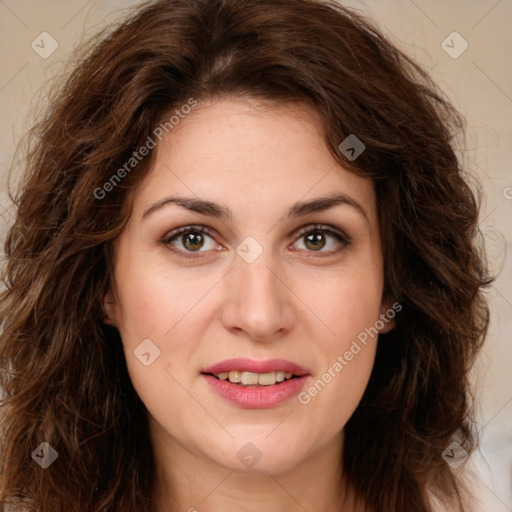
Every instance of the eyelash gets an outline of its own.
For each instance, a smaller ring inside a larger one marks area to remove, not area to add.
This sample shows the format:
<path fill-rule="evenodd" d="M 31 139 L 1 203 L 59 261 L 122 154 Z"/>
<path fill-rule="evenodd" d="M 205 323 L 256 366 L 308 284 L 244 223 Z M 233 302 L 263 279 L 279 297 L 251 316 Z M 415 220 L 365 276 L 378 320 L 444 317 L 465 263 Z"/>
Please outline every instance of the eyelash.
<path fill-rule="evenodd" d="M 169 233 L 159 241 L 173 252 L 187 258 L 194 258 L 203 257 L 202 253 L 209 251 L 194 251 L 199 254 L 194 254 L 190 251 L 184 251 L 173 247 L 171 243 L 173 240 L 186 233 L 198 233 L 205 234 L 213 239 L 213 233 L 208 227 L 199 225 L 192 225 L 178 228 Z M 327 225 L 316 224 L 303 227 L 297 235 L 296 241 L 305 236 L 312 233 L 320 233 L 333 236 L 342 246 L 341 248 L 333 251 L 306 251 L 313 253 L 318 252 L 323 253 L 327 253 L 327 256 L 331 256 L 340 252 L 351 244 L 351 238 L 345 234 L 337 231 L 333 228 Z"/>

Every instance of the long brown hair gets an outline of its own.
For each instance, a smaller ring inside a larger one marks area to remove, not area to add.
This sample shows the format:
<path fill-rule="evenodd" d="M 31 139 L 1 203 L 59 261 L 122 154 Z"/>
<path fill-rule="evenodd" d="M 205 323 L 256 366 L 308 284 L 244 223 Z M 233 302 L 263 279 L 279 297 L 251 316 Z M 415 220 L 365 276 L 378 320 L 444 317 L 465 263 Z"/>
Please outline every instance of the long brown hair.
<path fill-rule="evenodd" d="M 427 73 L 382 35 L 370 19 L 331 0 L 169 0 L 144 3 L 124 22 L 93 38 L 77 52 L 77 60 L 52 98 L 46 115 L 31 131 L 26 152 L 26 171 L 15 196 L 16 218 L 6 237 L 1 306 L 0 364 L 2 369 L 0 504 L 22 498 L 40 512 L 58 511 L 135 512 L 155 510 L 151 497 L 154 468 L 146 422 L 146 410 L 130 382 L 118 330 L 103 323 L 101 303 L 112 278 L 112 245 L 129 219 L 133 190 L 153 165 L 153 151 L 113 182 L 112 178 L 153 134 L 156 127 L 192 98 L 196 101 L 231 95 L 260 98 L 280 103 L 301 101 L 312 106 L 322 119 L 327 147 L 344 167 L 375 182 L 385 267 L 385 294 L 403 305 L 394 330 L 380 337 L 375 367 L 363 399 L 345 428 L 344 470 L 364 504 L 374 512 L 432 512 L 429 494 L 465 509 L 461 483 L 441 454 L 454 438 L 470 454 L 476 445 L 468 373 L 486 334 L 489 312 L 481 290 L 491 282 L 478 238 L 478 190 L 456 156 L 454 137 L 464 133 L 464 120 L 433 83 Z M 338 146 L 351 133 L 364 143 L 365 151 L 355 160 L 347 159 Z M 57 460 L 45 470 L 30 455 L 45 441 L 59 454 Z"/>

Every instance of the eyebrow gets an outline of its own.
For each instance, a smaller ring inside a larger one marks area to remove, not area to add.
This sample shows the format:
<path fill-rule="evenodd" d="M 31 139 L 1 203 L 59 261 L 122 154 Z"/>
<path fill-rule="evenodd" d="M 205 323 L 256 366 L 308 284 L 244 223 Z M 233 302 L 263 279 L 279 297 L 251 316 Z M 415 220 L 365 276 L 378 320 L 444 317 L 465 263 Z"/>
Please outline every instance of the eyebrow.
<path fill-rule="evenodd" d="M 232 219 L 233 215 L 230 209 L 223 205 L 210 201 L 194 198 L 173 195 L 162 199 L 150 206 L 142 215 L 142 220 L 152 213 L 170 204 L 175 204 L 188 210 L 204 215 L 222 219 Z M 356 200 L 345 194 L 341 193 L 337 193 L 316 198 L 312 200 L 299 202 L 292 204 L 285 215 L 286 218 L 295 218 L 302 217 L 314 212 L 323 211 L 339 205 L 346 205 L 352 207 L 362 215 L 369 224 L 369 219 L 363 207 Z"/>

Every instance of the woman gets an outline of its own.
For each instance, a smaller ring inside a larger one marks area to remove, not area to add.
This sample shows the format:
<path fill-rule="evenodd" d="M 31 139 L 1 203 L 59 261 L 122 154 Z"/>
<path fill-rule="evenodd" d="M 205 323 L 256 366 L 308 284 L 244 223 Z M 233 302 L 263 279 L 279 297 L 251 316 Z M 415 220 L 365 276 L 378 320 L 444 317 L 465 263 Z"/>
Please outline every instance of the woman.
<path fill-rule="evenodd" d="M 6 240 L 1 345 L 3 401 L 0 500 L 40 511 L 310 510 L 362 512 L 469 511 L 470 494 L 460 479 L 461 464 L 476 445 L 467 375 L 487 333 L 488 311 L 481 289 L 492 281 L 477 243 L 478 201 L 455 154 L 452 138 L 464 122 L 420 67 L 392 45 L 367 19 L 333 2 L 308 0 L 168 0 L 146 3 L 121 25 L 92 40 L 54 98 L 46 118 L 35 127 L 27 161 L 27 173 L 16 198 L 17 216 Z"/>

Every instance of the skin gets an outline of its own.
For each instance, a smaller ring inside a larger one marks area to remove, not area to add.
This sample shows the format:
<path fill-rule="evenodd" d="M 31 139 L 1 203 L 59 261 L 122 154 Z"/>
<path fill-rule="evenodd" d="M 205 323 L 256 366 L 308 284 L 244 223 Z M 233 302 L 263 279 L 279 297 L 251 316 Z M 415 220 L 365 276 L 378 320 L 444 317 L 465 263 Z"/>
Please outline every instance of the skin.
<path fill-rule="evenodd" d="M 300 105 L 273 105 L 259 101 L 227 98 L 202 102 L 158 144 L 155 163 L 135 193 L 132 215 L 116 246 L 114 285 L 104 299 L 107 322 L 118 327 L 122 337 L 128 369 L 136 391 L 147 408 L 158 476 L 155 486 L 155 498 L 161 511 L 296 511 L 300 506 L 309 511 L 357 511 L 352 490 L 345 482 L 340 464 L 344 437 L 344 426 L 362 398 L 374 363 L 377 335 L 307 404 L 301 404 L 295 397 L 276 407 L 265 409 L 243 409 L 216 395 L 199 372 L 206 367 L 232 357 L 246 357 L 258 360 L 281 357 L 305 366 L 311 373 L 304 389 L 319 379 L 365 328 L 372 326 L 391 305 L 383 300 L 383 262 L 373 182 L 348 172 L 329 154 L 315 113 Z M 211 200 L 231 208 L 233 219 L 221 219 L 193 212 L 171 203 L 142 218 L 144 212 L 155 203 L 172 194 Z M 284 218 L 289 205 L 335 192 L 346 194 L 361 205 L 365 215 L 346 203 L 299 218 Z M 328 233 L 317 251 L 298 230 L 318 222 L 345 232 L 352 240 L 347 247 Z M 207 225 L 214 233 L 190 248 L 183 233 L 166 245 L 161 240 L 177 227 Z M 254 237 L 264 252 L 250 264 L 235 252 L 246 236 Z M 133 353 L 143 339 L 151 339 L 161 354 L 147 367 Z M 236 454 L 249 441 L 263 454 L 255 465 L 247 469 Z M 178 252 L 200 256 L 190 259 L 168 249 L 170 245 Z M 394 326 L 391 320 L 379 332 L 387 332 Z"/>

